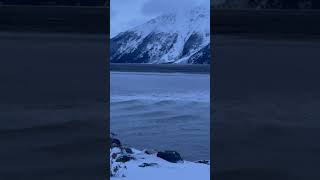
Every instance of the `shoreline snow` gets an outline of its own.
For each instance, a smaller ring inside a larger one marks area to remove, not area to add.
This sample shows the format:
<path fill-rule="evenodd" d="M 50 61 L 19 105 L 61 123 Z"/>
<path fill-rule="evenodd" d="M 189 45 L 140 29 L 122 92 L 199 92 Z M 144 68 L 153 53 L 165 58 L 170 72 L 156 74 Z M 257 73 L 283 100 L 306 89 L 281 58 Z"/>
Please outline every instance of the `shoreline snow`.
<path fill-rule="evenodd" d="M 176 180 L 180 179 L 187 180 L 210 180 L 210 161 L 200 161 L 194 162 L 182 160 L 182 159 L 176 162 L 169 162 L 169 161 L 159 157 L 159 152 L 151 150 L 139 150 L 122 146 L 119 140 L 111 138 L 110 154 L 110 179 L 113 180 L 155 180 Z"/>

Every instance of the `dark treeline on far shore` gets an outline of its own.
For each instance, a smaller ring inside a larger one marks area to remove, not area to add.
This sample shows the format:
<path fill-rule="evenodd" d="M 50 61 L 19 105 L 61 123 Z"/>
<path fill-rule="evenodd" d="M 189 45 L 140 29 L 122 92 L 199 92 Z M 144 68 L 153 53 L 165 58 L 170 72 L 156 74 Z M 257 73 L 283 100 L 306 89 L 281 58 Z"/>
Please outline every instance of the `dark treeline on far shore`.
<path fill-rule="evenodd" d="M 210 65 L 204 64 L 142 64 L 130 63 L 132 64 L 124 63 L 126 64 L 120 63 L 111 63 L 110 65 L 110 69 L 111 71 L 120 72 L 145 72 L 166 73 L 181 73 L 202 74 L 209 74 L 210 72 Z"/>
<path fill-rule="evenodd" d="M 102 6 L 107 5 L 107 0 L 0 0 L 0 5 L 54 5 L 71 6 Z"/>
<path fill-rule="evenodd" d="M 264 9 L 320 9 L 320 1 L 318 0 L 214 0 L 212 5 L 216 8 L 245 8 Z"/>

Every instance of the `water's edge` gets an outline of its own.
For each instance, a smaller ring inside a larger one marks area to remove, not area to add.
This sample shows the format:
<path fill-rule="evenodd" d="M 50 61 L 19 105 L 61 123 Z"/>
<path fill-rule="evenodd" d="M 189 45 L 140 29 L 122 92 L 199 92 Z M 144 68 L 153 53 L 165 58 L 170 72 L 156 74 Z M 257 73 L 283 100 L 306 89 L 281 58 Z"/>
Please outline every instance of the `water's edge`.
<path fill-rule="evenodd" d="M 210 65 L 208 64 L 125 64 L 121 63 L 121 64 L 110 63 L 110 71 L 127 72 L 152 72 L 173 73 L 184 73 L 205 74 L 209 74 L 210 72 Z"/>

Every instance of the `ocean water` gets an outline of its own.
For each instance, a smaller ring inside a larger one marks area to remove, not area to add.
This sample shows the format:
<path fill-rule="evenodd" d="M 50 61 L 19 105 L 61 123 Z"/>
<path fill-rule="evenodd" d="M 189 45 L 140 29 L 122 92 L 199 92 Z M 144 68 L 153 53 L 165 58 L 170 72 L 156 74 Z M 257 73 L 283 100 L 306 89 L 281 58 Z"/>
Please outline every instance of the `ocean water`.
<path fill-rule="evenodd" d="M 146 73 L 124 72 L 111 72 L 110 79 L 111 100 L 110 109 L 110 113 L 111 117 L 110 121 L 111 131 L 117 134 L 118 138 L 126 145 L 140 149 L 175 150 L 179 152 L 185 160 L 189 160 L 210 159 L 210 78 L 209 74 L 193 74 L 171 73 Z"/>

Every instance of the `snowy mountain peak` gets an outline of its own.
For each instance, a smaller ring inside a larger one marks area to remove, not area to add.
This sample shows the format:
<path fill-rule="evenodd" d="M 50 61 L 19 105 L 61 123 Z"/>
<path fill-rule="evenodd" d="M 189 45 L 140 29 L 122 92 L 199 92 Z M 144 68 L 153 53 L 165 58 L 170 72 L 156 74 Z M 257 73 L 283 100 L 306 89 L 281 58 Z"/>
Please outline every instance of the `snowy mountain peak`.
<path fill-rule="evenodd" d="M 209 8 L 203 7 L 196 7 L 191 9 L 183 11 L 179 11 L 165 14 L 150 20 L 147 22 L 134 28 L 119 34 L 115 37 L 111 39 L 111 62 L 116 63 L 210 63 L 210 50 L 209 46 L 210 40 L 210 14 Z"/>

